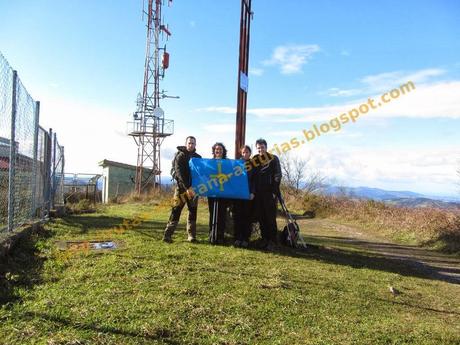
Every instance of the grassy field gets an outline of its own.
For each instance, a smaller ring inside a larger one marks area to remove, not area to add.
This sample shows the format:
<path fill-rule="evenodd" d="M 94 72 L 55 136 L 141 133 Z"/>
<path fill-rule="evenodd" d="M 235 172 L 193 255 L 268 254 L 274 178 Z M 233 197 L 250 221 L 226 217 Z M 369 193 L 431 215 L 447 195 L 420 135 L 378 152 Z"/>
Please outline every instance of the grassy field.
<path fill-rule="evenodd" d="M 275 252 L 266 252 L 253 249 L 236 249 L 230 246 L 211 246 L 206 243 L 207 211 L 202 204 L 199 214 L 199 244 L 187 243 L 183 222 L 175 236 L 173 245 L 161 242 L 162 232 L 170 210 L 165 204 L 131 204 L 106 206 L 97 212 L 53 220 L 38 234 L 21 244 L 5 262 L 0 263 L 0 344 L 460 344 L 460 286 L 431 278 L 400 261 L 374 256 L 369 253 L 322 247 L 306 251 L 281 248 Z M 96 240 L 116 240 L 122 248 L 102 252 L 88 250 L 60 251 L 55 243 L 64 240 Z M 113 231 L 123 220 L 127 226 L 127 231 Z M 393 297 L 388 286 L 395 286 L 402 294 Z M 131 228 L 132 220 L 145 219 L 138 225 Z"/>

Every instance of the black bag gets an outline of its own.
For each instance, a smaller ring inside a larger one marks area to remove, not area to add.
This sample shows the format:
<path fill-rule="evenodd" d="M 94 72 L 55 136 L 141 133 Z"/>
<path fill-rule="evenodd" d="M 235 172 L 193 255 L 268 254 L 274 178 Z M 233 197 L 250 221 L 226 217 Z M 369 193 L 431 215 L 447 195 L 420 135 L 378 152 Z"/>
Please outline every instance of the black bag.
<path fill-rule="evenodd" d="M 282 234 L 282 238 L 285 244 L 295 248 L 296 246 L 297 248 L 297 243 L 299 238 L 299 234 L 300 230 L 297 223 L 295 221 L 292 223 L 288 223 L 283 229 Z"/>
<path fill-rule="evenodd" d="M 282 244 L 292 246 L 290 247 L 297 248 L 298 246 L 298 242 L 300 238 L 300 230 L 299 226 L 296 221 L 293 217 L 288 210 L 284 201 L 279 193 L 278 197 L 284 213 L 287 221 L 287 225 L 283 229 L 281 236 L 281 240 Z"/>

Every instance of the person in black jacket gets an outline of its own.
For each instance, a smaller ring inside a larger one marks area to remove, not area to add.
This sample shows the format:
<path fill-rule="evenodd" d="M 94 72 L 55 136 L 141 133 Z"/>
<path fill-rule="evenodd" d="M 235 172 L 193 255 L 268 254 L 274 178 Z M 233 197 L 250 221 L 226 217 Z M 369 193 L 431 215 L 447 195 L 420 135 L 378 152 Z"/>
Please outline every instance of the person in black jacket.
<path fill-rule="evenodd" d="M 256 140 L 256 147 L 258 154 L 253 157 L 252 162 L 255 167 L 254 177 L 255 191 L 255 199 L 254 199 L 256 218 L 260 225 L 264 249 L 272 250 L 276 246 L 277 240 L 276 207 L 276 201 L 280 191 L 280 186 L 282 175 L 280 162 L 277 156 L 267 152 L 267 142 L 263 139 Z"/>
<path fill-rule="evenodd" d="M 250 200 L 235 199 L 233 203 L 234 231 L 235 242 L 234 243 L 235 246 L 244 248 L 248 247 L 249 241 L 251 234 L 251 226 L 253 218 L 253 200 L 255 195 L 254 174 L 254 170 L 252 169 L 246 169 L 247 173 L 250 196 Z M 241 150 L 241 159 L 244 160 L 245 164 L 251 164 L 251 148 L 246 144 Z"/>
<path fill-rule="evenodd" d="M 177 227 L 183 207 L 187 204 L 188 212 L 188 216 L 186 228 L 188 235 L 188 242 L 196 242 L 196 226 L 198 199 L 191 188 L 191 175 L 189 165 L 189 160 L 192 158 L 201 158 L 200 154 L 197 154 L 195 149 L 196 145 L 196 139 L 192 136 L 188 136 L 186 139 L 186 146 L 177 146 L 178 151 L 174 158 L 171 174 L 177 183 L 174 194 L 174 204 L 172 208 L 169 220 L 164 231 L 163 241 L 170 243 L 172 242 L 172 237 Z"/>
<path fill-rule="evenodd" d="M 208 197 L 209 217 L 209 240 L 211 244 L 224 244 L 224 235 L 226 223 L 227 207 L 227 199 Z M 212 153 L 214 159 L 227 159 L 227 151 L 224 144 L 217 142 L 212 147 Z"/>

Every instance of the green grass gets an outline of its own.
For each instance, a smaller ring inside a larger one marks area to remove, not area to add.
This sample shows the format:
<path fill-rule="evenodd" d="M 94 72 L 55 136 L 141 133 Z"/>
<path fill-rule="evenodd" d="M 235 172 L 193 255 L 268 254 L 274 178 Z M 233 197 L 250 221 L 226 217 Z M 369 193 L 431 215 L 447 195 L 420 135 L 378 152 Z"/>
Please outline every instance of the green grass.
<path fill-rule="evenodd" d="M 234 248 L 230 246 L 211 246 L 206 243 L 207 217 L 206 206 L 199 204 L 199 243 L 191 244 L 185 241 L 184 223 L 180 225 L 171 245 L 161 242 L 162 232 L 170 210 L 162 205 L 128 204 L 104 207 L 99 212 L 53 220 L 45 226 L 45 230 L 25 241 L 0 267 L 0 344 L 458 344 L 460 340 L 460 286 L 429 278 L 398 261 L 344 249 L 318 248 L 304 251 L 282 248 L 275 253 Z M 89 251 L 63 252 L 57 249 L 56 240 L 89 240 L 93 239 L 113 239 L 123 244 L 121 249 L 102 252 Z M 150 216 L 138 226 L 123 233 L 109 231 L 124 221 L 146 212 Z M 393 297 L 389 292 L 388 285 L 396 286 L 403 294 Z"/>

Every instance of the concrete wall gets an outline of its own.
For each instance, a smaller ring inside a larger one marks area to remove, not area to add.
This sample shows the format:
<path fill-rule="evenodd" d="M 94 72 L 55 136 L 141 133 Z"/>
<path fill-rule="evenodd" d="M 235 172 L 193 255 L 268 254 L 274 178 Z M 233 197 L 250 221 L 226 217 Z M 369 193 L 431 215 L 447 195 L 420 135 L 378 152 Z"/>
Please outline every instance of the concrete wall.
<path fill-rule="evenodd" d="M 103 202 L 106 203 L 110 201 L 116 197 L 118 197 L 132 193 L 134 190 L 134 184 L 135 176 L 136 172 L 135 167 L 131 168 L 115 166 L 110 166 L 110 165 L 103 168 Z"/>

